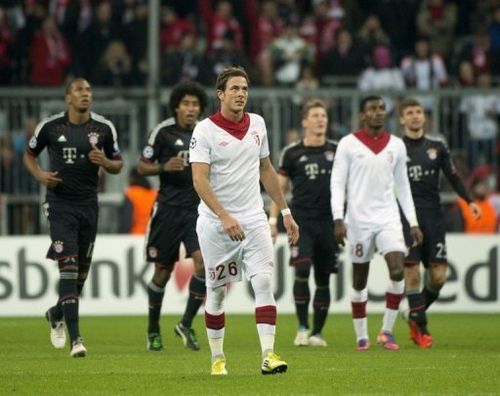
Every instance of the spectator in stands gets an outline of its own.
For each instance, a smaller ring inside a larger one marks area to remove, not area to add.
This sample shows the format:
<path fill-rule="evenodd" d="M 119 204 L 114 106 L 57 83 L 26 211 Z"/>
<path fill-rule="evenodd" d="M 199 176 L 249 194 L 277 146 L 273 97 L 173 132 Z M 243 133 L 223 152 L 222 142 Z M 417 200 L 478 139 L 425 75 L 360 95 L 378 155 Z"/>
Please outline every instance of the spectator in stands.
<path fill-rule="evenodd" d="M 415 44 L 415 50 L 413 54 L 403 58 L 401 65 L 401 69 L 407 87 L 417 89 L 423 91 L 431 91 L 447 84 L 448 78 L 446 67 L 444 62 L 440 55 L 433 53 L 430 48 L 428 40 L 424 38 L 419 38 Z M 432 98 L 423 96 L 417 98 L 423 105 L 428 112 L 432 107 Z"/>
<path fill-rule="evenodd" d="M 492 165 L 495 154 L 495 145 L 498 132 L 498 122 L 497 118 L 500 113 L 500 96 L 497 94 L 490 93 L 488 94 L 476 94 L 464 97 L 460 105 L 460 111 L 466 115 L 469 135 L 469 159 L 471 168 L 484 162 Z M 491 74 L 483 72 L 477 77 L 477 87 L 486 90 L 490 90 L 492 86 L 491 81 Z"/>
<path fill-rule="evenodd" d="M 254 59 L 261 78 L 261 83 L 266 86 L 270 86 L 274 82 L 270 48 L 271 42 L 282 33 L 284 26 L 283 20 L 279 17 L 277 5 L 273 0 L 264 0 L 261 5 L 260 12 L 256 17 L 255 24 L 252 24 L 254 31 L 251 38 L 251 58 Z"/>
<path fill-rule="evenodd" d="M 387 45 L 379 45 L 374 48 L 372 57 L 373 61 L 373 66 L 370 66 L 362 72 L 358 81 L 358 86 L 361 91 L 371 91 L 388 90 L 401 91 L 406 87 L 400 69 L 393 65 L 392 56 L 390 49 Z M 384 97 L 383 99 L 385 103 L 387 114 L 389 114 L 393 111 L 395 106 L 392 98 L 388 97 Z"/>
<path fill-rule="evenodd" d="M 0 193 L 14 193 L 14 173 L 16 158 L 16 154 L 13 147 L 12 142 L 9 136 L 0 136 Z"/>
<path fill-rule="evenodd" d="M 135 166 L 129 172 L 128 178 L 129 186 L 125 191 L 124 198 L 119 211 L 119 233 L 138 234 L 146 234 L 148 224 L 152 209 L 157 195 L 157 191 L 151 185 L 147 178 L 139 173 Z"/>
<path fill-rule="evenodd" d="M 125 25 L 124 32 L 122 36 L 128 52 L 131 57 L 134 77 L 136 83 L 141 84 L 146 79 L 147 69 L 147 61 L 146 57 L 148 37 L 147 38 L 148 26 L 148 2 L 145 0 L 137 0 L 134 4 L 134 10 L 133 19 Z"/>
<path fill-rule="evenodd" d="M 95 17 L 85 31 L 80 36 L 78 40 L 78 46 L 82 49 L 74 54 L 79 57 L 80 66 L 84 75 L 91 76 L 95 69 L 96 65 L 96 60 L 100 59 L 111 41 L 118 39 L 119 35 L 119 28 L 112 20 L 112 10 L 111 5 L 107 2 L 101 2 L 97 7 Z"/>
<path fill-rule="evenodd" d="M 7 21 L 7 16 L 3 8 L 0 6 L 0 85 L 4 85 L 9 83 L 11 79 L 11 72 L 12 56 L 11 52 L 12 48 L 13 40 Z"/>
<path fill-rule="evenodd" d="M 316 77 L 313 70 L 312 66 L 306 64 L 302 67 L 299 79 L 295 85 L 296 90 L 302 93 L 305 91 L 316 91 L 319 87 L 319 81 Z"/>
<path fill-rule="evenodd" d="M 69 49 L 66 41 L 58 29 L 52 16 L 49 16 L 44 19 L 41 29 L 35 35 L 30 47 L 30 63 L 31 67 L 30 78 L 30 83 L 34 85 L 60 85 L 64 83 L 66 71 L 71 62 Z"/>
<path fill-rule="evenodd" d="M 250 66 L 250 63 L 245 53 L 237 44 L 235 35 L 233 31 L 227 30 L 220 41 L 220 43 L 214 51 L 208 54 L 208 63 L 210 72 L 209 77 L 210 84 L 214 83 L 217 77 L 226 67 L 235 66 L 240 66 L 246 69 L 249 74 L 251 79 L 255 82 L 255 76 Z"/>
<path fill-rule="evenodd" d="M 490 38 L 485 27 L 481 27 L 476 28 L 476 29 L 472 39 L 466 42 L 461 49 L 459 56 L 459 61 L 467 60 L 472 63 L 476 74 L 484 72 L 491 73 L 495 68 L 500 67 L 500 64 L 498 60 L 498 54 L 491 45 Z"/>
<path fill-rule="evenodd" d="M 132 62 L 130 57 L 123 42 L 118 40 L 116 40 L 109 43 L 102 57 L 94 74 L 93 80 L 96 85 L 118 87 L 122 87 L 131 85 L 133 81 L 133 75 Z"/>
<path fill-rule="evenodd" d="M 243 48 L 243 35 L 241 26 L 237 19 L 233 15 L 232 4 L 226 0 L 219 1 L 214 12 L 212 8 L 209 0 L 198 0 L 199 9 L 201 16 L 205 23 L 207 34 L 208 43 L 207 48 L 210 50 L 214 50 L 222 47 L 224 36 L 227 32 L 232 32 L 234 39 L 234 44 L 236 48 L 241 49 Z"/>
<path fill-rule="evenodd" d="M 325 54 L 320 65 L 320 74 L 323 83 L 328 84 L 331 79 L 346 76 L 358 76 L 361 72 L 363 70 L 364 64 L 363 58 L 359 46 L 353 40 L 351 33 L 345 29 L 341 29 L 337 34 L 335 47 Z M 344 85 L 339 79 L 339 85 Z"/>
<path fill-rule="evenodd" d="M 181 47 L 182 39 L 187 35 L 196 35 L 196 30 L 193 24 L 187 20 L 179 17 L 173 8 L 169 7 L 162 7 L 162 18 L 161 20 L 162 24 L 160 34 L 160 42 L 161 52 L 164 53 L 168 51 L 173 51 L 177 50 Z"/>
<path fill-rule="evenodd" d="M 442 0 L 423 0 L 420 4 L 420 8 L 417 15 L 417 30 L 420 36 L 427 38 L 433 51 L 445 59 L 447 59 L 453 46 L 454 36 L 457 20 L 457 10 L 454 2 Z"/>
<path fill-rule="evenodd" d="M 281 35 L 272 42 L 271 47 L 271 55 L 272 57 L 275 81 L 280 85 L 285 86 L 292 86 L 299 80 L 301 68 L 305 64 L 312 64 L 314 59 L 314 48 L 298 35 L 297 27 L 293 22 L 289 21 L 286 25 Z"/>
<path fill-rule="evenodd" d="M 389 37 L 382 27 L 378 16 L 372 14 L 368 16 L 362 26 L 357 35 L 357 38 L 360 45 L 363 53 L 367 55 L 365 59 L 365 63 L 371 65 L 372 60 L 371 56 L 375 47 L 381 45 L 388 45 L 390 41 Z"/>
<path fill-rule="evenodd" d="M 463 61 L 459 63 L 458 71 L 457 82 L 460 87 L 471 87 L 475 86 L 476 82 L 474 70 L 473 65 L 468 61 Z"/>
<path fill-rule="evenodd" d="M 479 178 L 473 181 L 471 193 L 472 192 L 473 201 L 479 206 L 482 212 L 482 216 L 480 219 L 476 220 L 468 205 L 464 200 L 460 199 L 457 202 L 460 216 L 457 219 L 460 225 L 459 229 L 466 233 L 473 233 L 490 234 L 498 232 L 499 219 L 499 215 L 495 207 L 490 198 L 491 190 L 487 178 L 479 179 Z"/>
<path fill-rule="evenodd" d="M 304 19 L 299 29 L 299 35 L 315 48 L 316 62 L 320 62 L 323 57 L 328 51 L 334 47 L 335 43 L 336 33 L 342 26 L 342 19 L 344 15 L 344 11 L 339 0 L 329 1 L 331 0 L 312 0 L 313 10 L 313 15 Z"/>
<path fill-rule="evenodd" d="M 171 51 L 167 51 L 162 58 L 161 76 L 163 84 L 173 85 L 181 81 L 188 80 L 196 81 L 202 84 L 208 85 L 209 81 L 209 66 L 206 59 L 198 49 L 196 36 L 193 34 L 187 34 L 182 37 L 180 47 Z"/>

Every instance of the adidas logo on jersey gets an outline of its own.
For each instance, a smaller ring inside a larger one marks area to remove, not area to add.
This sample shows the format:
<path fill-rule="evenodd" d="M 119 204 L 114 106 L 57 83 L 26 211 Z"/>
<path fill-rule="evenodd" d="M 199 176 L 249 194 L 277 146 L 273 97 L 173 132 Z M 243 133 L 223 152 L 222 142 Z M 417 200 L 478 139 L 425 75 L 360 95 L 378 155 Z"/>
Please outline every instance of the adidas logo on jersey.
<path fill-rule="evenodd" d="M 61 135 L 57 140 L 57 142 L 67 142 L 67 140 L 64 135 Z"/>
<path fill-rule="evenodd" d="M 177 139 L 174 144 L 176 145 L 174 146 L 184 146 L 184 144 L 182 140 L 181 139 Z"/>
<path fill-rule="evenodd" d="M 306 155 L 302 155 L 299 159 L 299 162 L 303 162 L 307 161 L 308 157 Z"/>

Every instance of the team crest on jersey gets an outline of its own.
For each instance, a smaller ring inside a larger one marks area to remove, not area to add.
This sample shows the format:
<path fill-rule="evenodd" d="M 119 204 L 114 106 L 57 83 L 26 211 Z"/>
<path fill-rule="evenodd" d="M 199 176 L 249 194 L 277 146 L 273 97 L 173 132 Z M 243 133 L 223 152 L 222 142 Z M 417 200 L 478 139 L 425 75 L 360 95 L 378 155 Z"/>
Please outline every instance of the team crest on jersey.
<path fill-rule="evenodd" d="M 34 135 L 30 140 L 29 142 L 29 146 L 32 150 L 33 149 L 37 146 L 37 139 Z"/>
<path fill-rule="evenodd" d="M 158 250 L 154 247 L 149 247 L 148 249 L 148 253 L 151 258 L 156 258 L 158 255 Z"/>
<path fill-rule="evenodd" d="M 392 164 L 394 160 L 394 155 L 392 151 L 388 151 L 387 154 L 387 158 L 389 163 Z"/>
<path fill-rule="evenodd" d="M 260 147 L 260 136 L 259 136 L 257 131 L 252 131 L 251 134 L 254 140 L 258 147 L 259 145 Z"/>
<path fill-rule="evenodd" d="M 53 242 L 53 248 L 56 253 L 62 253 L 63 251 L 63 242 L 58 240 Z"/>
<path fill-rule="evenodd" d="M 143 153 L 144 158 L 149 159 L 153 157 L 154 151 L 153 147 L 149 146 L 144 147 L 143 151 L 142 155 Z"/>
<path fill-rule="evenodd" d="M 427 156 L 428 154 L 429 159 L 433 160 L 437 159 L 437 149 L 433 148 L 429 148 L 427 151 Z"/>
<path fill-rule="evenodd" d="M 99 134 L 96 132 L 90 132 L 88 135 L 89 141 L 91 145 L 96 145 L 98 143 L 99 139 Z"/>
<path fill-rule="evenodd" d="M 197 142 L 195 137 L 192 137 L 190 143 L 190 149 L 194 149 L 196 146 Z"/>
<path fill-rule="evenodd" d="M 327 161 L 333 161 L 334 159 L 334 155 L 333 151 L 326 151 L 325 153 L 325 157 Z"/>

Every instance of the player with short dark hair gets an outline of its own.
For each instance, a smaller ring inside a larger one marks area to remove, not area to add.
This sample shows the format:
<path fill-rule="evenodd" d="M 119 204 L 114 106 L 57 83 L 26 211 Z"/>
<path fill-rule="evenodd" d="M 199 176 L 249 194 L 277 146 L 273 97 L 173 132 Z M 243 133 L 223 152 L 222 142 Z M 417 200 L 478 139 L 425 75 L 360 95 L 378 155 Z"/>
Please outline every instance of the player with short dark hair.
<path fill-rule="evenodd" d="M 366 306 L 368 297 L 367 284 L 370 262 L 376 250 L 384 256 L 389 273 L 390 283 L 386 293 L 386 307 L 381 330 L 376 340 L 387 350 L 398 350 L 399 346 L 394 339 L 393 328 L 404 291 L 404 257 L 406 250 L 398 205 L 398 201 L 411 227 L 411 234 L 416 244 L 422 242 L 422 234 L 419 228 L 406 170 L 406 150 L 402 140 L 388 133 L 384 128 L 386 109 L 383 99 L 378 96 L 368 96 L 361 101 L 361 129 L 342 138 L 339 143 L 333 167 L 331 183 L 332 195 L 332 209 L 335 228 L 334 232 L 337 242 L 343 245 L 346 235 L 350 245 L 350 254 L 353 267 L 353 277 L 351 295 L 352 313 L 358 351 L 364 351 L 370 348 L 367 325 Z M 345 200 L 348 206 L 345 212 Z"/>
<path fill-rule="evenodd" d="M 407 169 L 418 221 L 424 236 L 423 245 L 412 245 L 407 222 L 404 222 L 405 237 L 410 248 L 409 253 L 405 260 L 405 291 L 409 305 L 409 311 L 404 312 L 410 328 L 410 338 L 421 348 L 430 348 L 432 344 L 432 337 L 427 328 L 427 320 L 426 311 L 433 302 L 437 299 L 446 279 L 447 261 L 444 225 L 439 188 L 440 171 L 444 173 L 458 195 L 466 201 L 477 219 L 481 216 L 481 210 L 472 200 L 455 168 L 446 144 L 440 139 L 425 135 L 424 127 L 426 120 L 424 109 L 420 102 L 411 98 L 407 98 L 400 103 L 400 122 L 404 129 L 403 139 L 407 150 Z M 424 281 L 424 287 L 420 291 L 420 261 L 428 271 L 428 276 Z"/>
<path fill-rule="evenodd" d="M 315 99 L 307 102 L 304 106 L 302 114 L 302 125 L 305 134 L 303 139 L 284 148 L 281 155 L 278 171 L 281 190 L 286 191 L 291 183 L 293 189 L 291 206 L 301 231 L 301 235 L 297 245 L 291 247 L 290 265 L 294 267 L 295 277 L 293 291 L 299 328 L 293 344 L 297 346 L 317 346 L 324 347 L 328 346 L 321 333 L 327 318 L 330 301 L 330 288 L 329 281 L 331 273 L 337 272 L 336 257 L 338 248 L 333 236 L 333 222 L 330 205 L 330 185 L 331 171 L 338 142 L 326 138 L 328 119 L 325 102 Z M 312 332 L 309 330 L 308 311 L 310 300 L 309 279 L 312 266 L 313 267 L 316 289 L 313 300 L 314 315 Z M 273 238 L 277 235 L 277 218 L 279 211 L 275 203 L 271 203 L 269 221 Z"/>
<path fill-rule="evenodd" d="M 52 242 L 46 257 L 58 262 L 60 277 L 58 289 L 59 297 L 57 304 L 46 311 L 46 317 L 51 326 L 51 340 L 54 348 L 63 348 L 66 342 L 65 325 L 67 328 L 71 343 L 71 357 L 84 357 L 87 351 L 80 336 L 79 325 L 79 298 L 90 268 L 94 244 L 97 231 L 98 205 L 97 199 L 98 173 L 101 166 L 107 173 L 118 174 L 123 166 L 115 128 L 111 122 L 103 117 L 90 111 L 92 102 L 92 88 L 85 79 L 78 78 L 73 80 L 67 85 L 65 99 L 68 106 L 66 111 L 46 118 L 37 125 L 24 156 L 24 165 L 37 181 L 47 187 L 46 201 L 43 207 L 50 223 L 50 236 Z M 50 163 L 48 171 L 41 169 L 37 160 L 38 155 L 47 147 Z"/>
<path fill-rule="evenodd" d="M 199 350 L 199 344 L 192 326 L 193 319 L 204 300 L 206 292 L 204 267 L 196 232 L 197 208 L 200 200 L 193 187 L 191 167 L 189 163 L 189 145 L 194 128 L 207 103 L 206 93 L 200 85 L 194 82 L 188 81 L 179 84 L 173 88 L 168 104 L 174 116 L 159 123 L 150 133 L 147 144 L 144 148 L 138 170 L 141 174 L 149 176 L 158 175 L 160 179 L 160 190 L 152 211 L 146 243 L 146 257 L 148 262 L 154 263 L 155 267 L 152 279 L 148 286 L 149 320 L 147 342 L 148 351 L 163 351 L 163 346 L 159 322 L 165 287 L 179 257 L 179 249 L 182 242 L 185 246 L 188 256 L 192 257 L 194 264 L 194 271 L 189 286 L 189 296 L 183 318 L 176 325 L 174 331 L 181 338 L 184 345 L 192 350 Z"/>
<path fill-rule="evenodd" d="M 272 241 L 260 191 L 260 181 L 269 195 L 278 205 L 282 213 L 290 242 L 295 244 L 299 235 L 298 227 L 293 218 L 278 183 L 277 175 L 270 161 L 267 131 L 264 119 L 257 114 L 244 112 L 248 97 L 249 78 L 243 68 L 237 67 L 228 67 L 217 78 L 216 91 L 220 104 L 220 111 L 201 121 L 195 128 L 190 145 L 190 160 L 192 164 L 194 186 L 201 199 L 197 224 L 197 231 L 206 269 L 207 297 L 205 307 L 205 320 L 212 359 L 211 375 L 227 375 L 226 361 L 223 349 L 225 330 L 225 320 L 224 301 L 228 283 L 240 281 L 244 271 L 255 295 L 255 317 L 262 355 L 261 374 L 272 374 L 285 372 L 288 366 L 274 351 L 277 312 L 271 284 L 274 261 Z"/>

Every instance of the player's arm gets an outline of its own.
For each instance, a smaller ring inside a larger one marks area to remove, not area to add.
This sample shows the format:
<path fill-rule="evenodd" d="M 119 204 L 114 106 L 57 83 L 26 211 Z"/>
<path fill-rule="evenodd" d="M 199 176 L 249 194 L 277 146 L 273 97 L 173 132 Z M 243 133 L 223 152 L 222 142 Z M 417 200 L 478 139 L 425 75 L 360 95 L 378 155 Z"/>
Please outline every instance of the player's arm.
<path fill-rule="evenodd" d="M 230 237 L 233 240 L 242 241 L 245 237 L 244 231 L 239 223 L 222 205 L 217 198 L 209 182 L 209 178 L 210 164 L 199 162 L 192 162 L 191 164 L 193 181 L 193 186 L 200 198 L 219 218 L 225 231 Z"/>
<path fill-rule="evenodd" d="M 277 221 L 280 210 L 277 204 L 272 200 L 271 200 L 269 212 L 269 223 L 271 231 L 271 235 L 274 242 L 278 233 Z M 283 194 L 285 194 L 288 189 L 289 185 L 289 178 L 283 175 L 279 174 L 277 175 L 278 179 L 279 185 Z"/>
<path fill-rule="evenodd" d="M 334 235 L 335 239 L 340 245 L 344 246 L 347 233 L 343 219 L 344 215 L 345 195 L 348 176 L 349 162 L 346 144 L 345 141 L 341 141 L 338 146 L 335 157 L 331 174 L 330 189 L 331 187 L 331 206 L 334 223 Z"/>
<path fill-rule="evenodd" d="M 37 160 L 35 156 L 29 152 L 25 152 L 23 158 L 23 163 L 25 167 L 35 179 L 40 183 L 44 185 L 48 188 L 53 188 L 63 180 L 58 176 L 58 172 L 53 172 L 45 171 L 40 168 Z"/>
<path fill-rule="evenodd" d="M 142 158 L 139 163 L 137 169 L 140 174 L 146 176 L 155 176 L 161 173 L 166 172 L 179 172 L 184 170 L 184 160 L 180 151 L 177 156 L 173 156 L 167 161 L 163 163 L 155 163 L 144 161 Z"/>
<path fill-rule="evenodd" d="M 401 152 L 396 161 L 394 169 L 394 180 L 396 195 L 402 210 L 410 226 L 410 232 L 415 244 L 421 244 L 423 241 L 423 235 L 419 227 L 409 181 L 407 173 L 406 159 L 407 155 L 405 146 L 401 143 Z"/>
<path fill-rule="evenodd" d="M 121 157 L 114 159 L 107 157 L 105 153 L 94 145 L 93 144 L 88 156 L 90 162 L 103 168 L 107 173 L 114 174 L 119 174 L 123 166 L 123 162 Z"/>
<path fill-rule="evenodd" d="M 299 228 L 292 216 L 287 204 L 278 176 L 268 156 L 260 159 L 260 179 L 266 191 L 283 215 L 283 222 L 287 232 L 289 242 L 293 244 L 297 242 L 299 237 Z"/>
<path fill-rule="evenodd" d="M 443 147 L 442 156 L 441 169 L 457 194 L 468 203 L 469 207 L 472 211 L 476 220 L 480 219 L 482 215 L 482 211 L 478 205 L 474 203 L 470 195 L 467 191 L 464 184 L 462 179 L 459 175 L 454 165 L 449 151 L 446 146 Z"/>

